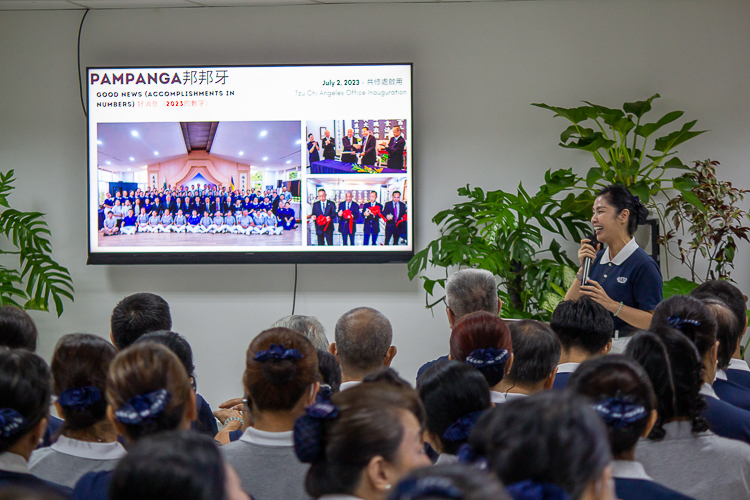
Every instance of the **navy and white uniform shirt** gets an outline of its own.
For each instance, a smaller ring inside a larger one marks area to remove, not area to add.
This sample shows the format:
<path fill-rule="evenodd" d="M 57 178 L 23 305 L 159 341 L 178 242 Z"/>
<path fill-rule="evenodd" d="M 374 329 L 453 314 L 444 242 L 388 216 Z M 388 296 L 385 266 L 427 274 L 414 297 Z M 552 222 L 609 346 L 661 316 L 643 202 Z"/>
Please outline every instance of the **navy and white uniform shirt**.
<path fill-rule="evenodd" d="M 621 500 L 690 500 L 692 498 L 654 482 L 652 478 L 647 474 L 642 464 L 636 461 L 612 460 L 612 475 L 615 483 L 616 497 Z"/>
<path fill-rule="evenodd" d="M 736 384 L 750 389 L 750 368 L 745 360 L 732 358 L 729 363 L 729 365 L 725 371 L 725 374 L 728 380 Z"/>
<path fill-rule="evenodd" d="M 721 437 L 743 441 L 750 444 L 750 412 L 724 401 L 720 400 L 713 388 L 705 382 L 701 388 L 700 393 L 704 400 L 707 404 L 707 408 L 703 411 L 703 415 L 708 422 L 710 430 Z"/>
<path fill-rule="evenodd" d="M 601 250 L 592 265 L 590 279 L 599 283 L 610 298 L 617 302 L 621 302 L 626 306 L 645 311 L 653 311 L 663 299 L 663 284 L 660 268 L 653 258 L 638 246 L 633 237 L 612 260 L 607 249 Z M 634 332 L 635 328 L 618 317 L 614 317 L 614 327 L 621 335 Z"/>

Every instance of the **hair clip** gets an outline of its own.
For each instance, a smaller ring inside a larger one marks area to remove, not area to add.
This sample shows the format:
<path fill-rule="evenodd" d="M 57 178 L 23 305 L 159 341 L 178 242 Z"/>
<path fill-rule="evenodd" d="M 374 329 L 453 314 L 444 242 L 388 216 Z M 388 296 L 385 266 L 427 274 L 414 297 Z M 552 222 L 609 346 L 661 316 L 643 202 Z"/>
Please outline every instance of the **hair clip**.
<path fill-rule="evenodd" d="M 131 398 L 122 406 L 114 412 L 116 421 L 124 424 L 139 425 L 150 422 L 163 411 L 170 399 L 171 395 L 166 389 L 161 389 L 144 395 L 138 395 Z"/>
<path fill-rule="evenodd" d="M 457 456 L 459 463 L 470 465 L 485 471 L 488 467 L 488 463 L 485 457 L 479 456 L 473 446 L 465 442 L 457 451 Z"/>
<path fill-rule="evenodd" d="M 505 364 L 509 357 L 508 351 L 504 349 L 490 348 L 478 349 L 472 351 L 466 359 L 465 362 L 475 367 L 480 370 L 485 370 L 490 369 L 495 370 L 499 370 L 501 365 Z"/>
<path fill-rule="evenodd" d="M 285 349 L 283 343 L 279 345 L 271 344 L 267 350 L 257 352 L 253 359 L 254 361 L 261 362 L 272 359 L 281 360 L 298 360 L 303 358 L 305 356 L 297 349 Z"/>
<path fill-rule="evenodd" d="M 527 480 L 507 486 L 506 489 L 514 500 L 570 500 L 570 496 L 562 489 L 558 486 L 550 483 L 537 483 L 531 480 Z"/>
<path fill-rule="evenodd" d="M 293 432 L 295 453 L 300 461 L 304 463 L 311 463 L 321 457 L 324 451 L 323 438 L 323 429 L 324 421 L 334 419 L 339 416 L 339 408 L 335 405 L 327 402 L 321 403 L 319 402 L 307 407 L 304 415 L 297 419 L 295 423 Z"/>
<path fill-rule="evenodd" d="M 463 493 L 453 482 L 450 478 L 444 477 L 426 477 L 422 478 L 408 478 L 400 483 L 389 497 L 389 500 L 415 500 L 425 498 L 439 498 L 459 500 L 463 497 Z"/>
<path fill-rule="evenodd" d="M 71 408 L 75 411 L 82 411 L 101 400 L 101 392 L 96 386 L 86 386 L 82 387 L 71 387 L 61 392 L 56 400 L 62 407 Z"/>
<path fill-rule="evenodd" d="M 316 403 L 330 403 L 330 399 L 333 394 L 333 392 L 330 386 L 326 384 L 320 384 L 319 390 L 316 396 Z"/>
<path fill-rule="evenodd" d="M 681 329 L 681 327 L 687 325 L 700 326 L 701 322 L 696 320 L 690 319 L 683 319 L 676 315 L 667 317 L 667 324 L 671 327 L 678 329 Z"/>
<path fill-rule="evenodd" d="M 475 424 L 483 412 L 482 411 L 478 411 L 467 414 L 461 417 L 447 428 L 442 437 L 442 439 L 453 442 L 460 441 L 465 441 L 469 436 Z"/>
<path fill-rule="evenodd" d="M 623 400 L 621 397 L 616 396 L 615 398 L 608 398 L 593 405 L 593 409 L 600 415 L 606 424 L 613 425 L 617 428 L 622 428 L 640 421 L 648 415 L 645 407 L 641 405 Z"/>
<path fill-rule="evenodd" d="M 0 435 L 4 438 L 8 438 L 17 434 L 25 428 L 27 421 L 19 412 L 12 408 L 2 408 L 0 411 Z"/>

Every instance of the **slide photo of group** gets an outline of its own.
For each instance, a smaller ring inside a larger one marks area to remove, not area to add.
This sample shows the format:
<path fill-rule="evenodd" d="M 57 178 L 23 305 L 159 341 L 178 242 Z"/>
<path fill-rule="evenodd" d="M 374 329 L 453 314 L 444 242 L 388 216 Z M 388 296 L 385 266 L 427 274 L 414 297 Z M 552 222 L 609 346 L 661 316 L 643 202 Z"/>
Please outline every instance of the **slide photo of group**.
<path fill-rule="evenodd" d="M 229 246 L 302 246 L 300 182 L 302 156 L 301 121 L 233 122 L 202 122 L 99 123 L 97 127 L 98 247 L 140 247 L 183 246 L 191 248 Z"/>
<path fill-rule="evenodd" d="M 312 175 L 321 174 L 398 174 L 407 172 L 408 139 L 406 119 L 372 119 L 368 120 L 306 120 L 306 157 L 307 173 Z"/>
<path fill-rule="evenodd" d="M 406 176 L 357 176 L 356 178 L 348 177 L 308 177 L 306 182 L 307 202 L 305 211 L 308 222 L 308 245 L 317 246 L 363 246 L 406 245 L 408 241 L 408 223 L 409 201 L 404 194 L 408 192 Z"/>

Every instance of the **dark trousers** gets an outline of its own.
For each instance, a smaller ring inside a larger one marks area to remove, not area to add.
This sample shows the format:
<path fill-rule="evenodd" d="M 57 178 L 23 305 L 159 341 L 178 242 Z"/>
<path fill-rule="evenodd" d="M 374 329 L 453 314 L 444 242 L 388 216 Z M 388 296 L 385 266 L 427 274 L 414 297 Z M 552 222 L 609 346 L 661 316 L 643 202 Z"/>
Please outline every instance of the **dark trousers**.
<path fill-rule="evenodd" d="M 371 241 L 372 239 L 371 245 L 374 246 L 377 244 L 377 240 L 379 235 L 376 233 L 370 234 L 365 232 L 364 237 L 364 245 L 367 246 L 371 236 Z"/>
<path fill-rule="evenodd" d="M 318 241 L 318 246 L 323 246 L 325 241 L 325 243 L 329 246 L 333 246 L 333 232 L 331 231 L 329 232 L 327 231 L 325 232 L 317 235 Z"/>
<path fill-rule="evenodd" d="M 395 226 L 391 227 L 386 227 L 385 234 L 385 245 L 389 245 L 392 237 L 393 239 L 393 245 L 398 245 L 400 237 L 400 230 Z"/>
<path fill-rule="evenodd" d="M 343 245 L 347 247 L 347 243 L 348 239 L 350 241 L 352 246 L 354 246 L 355 245 L 354 240 L 354 236 L 356 236 L 352 233 L 348 233 L 342 232 L 342 235 Z"/>

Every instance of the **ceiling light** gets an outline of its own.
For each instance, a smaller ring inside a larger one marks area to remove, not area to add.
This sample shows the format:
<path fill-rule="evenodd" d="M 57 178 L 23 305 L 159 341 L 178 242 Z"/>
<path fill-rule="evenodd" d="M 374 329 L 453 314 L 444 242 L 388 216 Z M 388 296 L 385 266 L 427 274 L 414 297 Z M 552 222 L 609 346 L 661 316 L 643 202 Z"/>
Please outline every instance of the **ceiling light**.
<path fill-rule="evenodd" d="M 262 158 L 264 160 L 262 161 L 267 161 L 268 159 L 268 157 L 266 156 Z"/>
<path fill-rule="evenodd" d="M 302 140 L 300 139 L 298 139 L 295 144 L 298 145 L 300 145 L 302 142 Z"/>
<path fill-rule="evenodd" d="M 131 133 L 132 136 L 135 137 L 139 137 L 139 134 L 137 130 L 132 130 Z"/>
<path fill-rule="evenodd" d="M 99 145 L 103 145 L 103 141 L 99 140 L 97 140 L 97 144 Z"/>
<path fill-rule="evenodd" d="M 111 165 L 111 162 L 109 161 L 104 162 L 108 165 Z"/>
<path fill-rule="evenodd" d="M 261 138 L 262 137 L 265 137 L 267 135 L 267 131 L 266 130 L 262 130 L 260 133 Z"/>
<path fill-rule="evenodd" d="M 132 161 L 130 162 L 134 161 L 134 157 L 130 156 L 132 157 L 129 157 L 129 161 Z"/>
<path fill-rule="evenodd" d="M 243 156 L 244 155 L 244 151 L 240 151 L 239 154 L 239 156 Z"/>
<path fill-rule="evenodd" d="M 289 164 L 291 163 L 291 160 L 287 160 L 286 163 Z"/>
<path fill-rule="evenodd" d="M 154 155 L 157 156 L 159 155 L 159 152 L 158 151 L 154 151 Z"/>
<path fill-rule="evenodd" d="M 131 171 L 131 168 L 127 168 L 127 171 Z"/>

